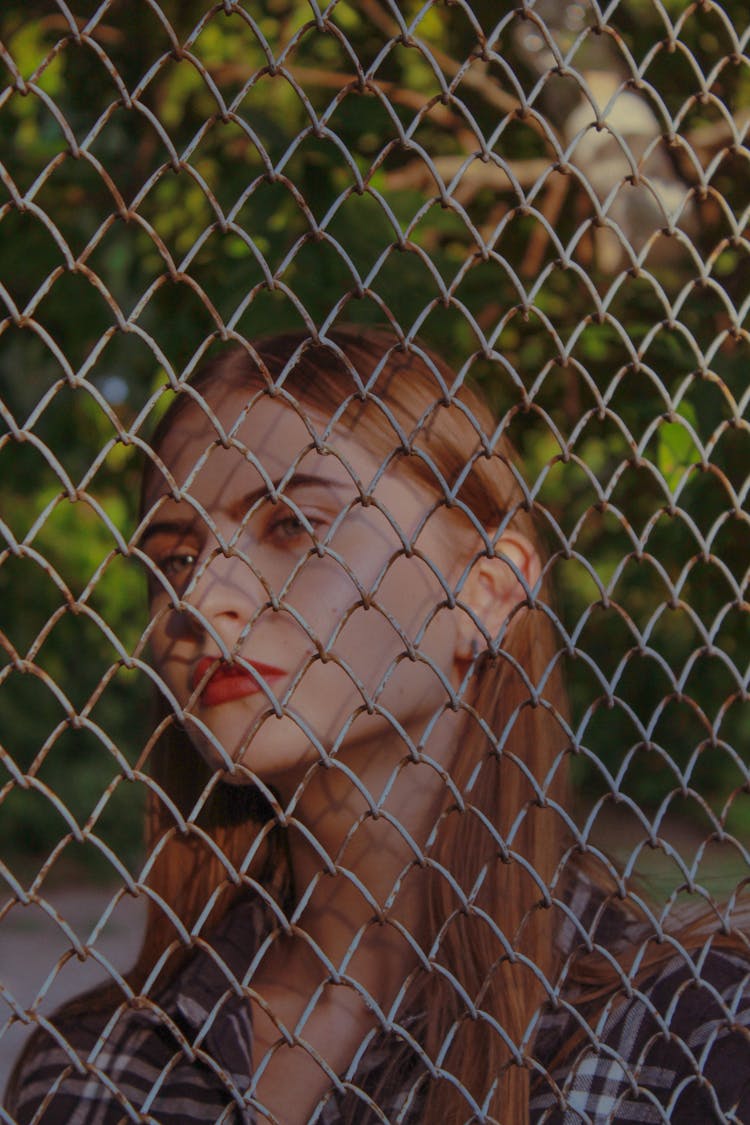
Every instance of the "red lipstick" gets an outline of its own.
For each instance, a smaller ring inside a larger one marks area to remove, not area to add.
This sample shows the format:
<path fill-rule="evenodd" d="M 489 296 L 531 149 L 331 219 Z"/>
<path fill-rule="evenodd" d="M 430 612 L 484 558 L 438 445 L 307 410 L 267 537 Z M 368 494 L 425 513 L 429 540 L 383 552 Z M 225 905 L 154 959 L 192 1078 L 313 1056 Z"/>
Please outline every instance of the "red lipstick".
<path fill-rule="evenodd" d="M 286 674 L 281 668 L 258 662 L 248 662 L 249 667 L 224 661 L 217 657 L 205 657 L 200 659 L 196 665 L 192 678 L 192 691 L 200 690 L 200 703 L 204 706 L 213 706 L 262 692 L 263 688 L 249 669 L 253 668 L 267 683 Z M 210 670 L 214 669 L 208 680 L 205 679 Z"/>

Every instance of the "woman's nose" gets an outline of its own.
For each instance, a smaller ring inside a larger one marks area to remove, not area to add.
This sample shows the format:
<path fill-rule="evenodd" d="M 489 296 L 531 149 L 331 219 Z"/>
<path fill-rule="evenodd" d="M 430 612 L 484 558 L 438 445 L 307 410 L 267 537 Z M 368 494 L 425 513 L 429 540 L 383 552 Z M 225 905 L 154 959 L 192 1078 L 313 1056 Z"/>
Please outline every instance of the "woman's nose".
<path fill-rule="evenodd" d="M 253 569 L 247 560 L 236 554 L 225 555 L 218 553 L 199 561 L 194 582 L 183 598 L 191 630 L 197 634 L 212 633 L 217 643 L 231 649 L 251 625 L 255 616 L 268 599 L 262 579 Z"/>

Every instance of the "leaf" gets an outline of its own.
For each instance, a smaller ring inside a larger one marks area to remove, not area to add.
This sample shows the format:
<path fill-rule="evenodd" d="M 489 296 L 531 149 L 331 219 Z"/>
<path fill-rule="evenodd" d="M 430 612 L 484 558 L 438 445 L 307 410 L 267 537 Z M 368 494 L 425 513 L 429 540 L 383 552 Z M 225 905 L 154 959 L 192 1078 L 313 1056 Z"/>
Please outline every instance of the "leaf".
<path fill-rule="evenodd" d="M 702 463 L 702 455 L 693 437 L 695 418 L 695 410 L 687 403 L 680 407 L 680 416 L 687 421 L 664 422 L 659 429 L 656 456 L 656 465 L 672 494 L 679 488 L 686 474 L 694 465 Z"/>

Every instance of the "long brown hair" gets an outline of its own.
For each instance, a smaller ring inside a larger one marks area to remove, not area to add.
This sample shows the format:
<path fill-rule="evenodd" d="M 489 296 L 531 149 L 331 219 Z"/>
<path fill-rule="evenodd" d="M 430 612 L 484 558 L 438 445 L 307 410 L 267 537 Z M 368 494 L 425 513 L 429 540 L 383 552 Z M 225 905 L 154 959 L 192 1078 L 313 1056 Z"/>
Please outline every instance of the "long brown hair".
<path fill-rule="evenodd" d="M 523 1067 L 522 1036 L 544 998 L 544 982 L 554 980 L 554 911 L 544 908 L 563 860 L 567 725 L 561 666 L 562 647 L 552 623 L 547 574 L 519 607 L 499 638 L 487 636 L 484 650 L 477 656 L 471 688 L 457 703 L 466 713 L 453 782 L 457 796 L 443 816 L 427 859 L 432 869 L 431 932 L 436 938 L 429 988 L 415 989 L 428 1007 L 426 1051 L 450 1078 L 432 1082 L 424 1119 L 464 1123 L 474 1103 L 488 1119 L 523 1122 L 528 1116 L 528 1071 Z M 144 479 L 169 471 L 159 458 L 160 445 L 178 415 L 218 383 L 253 393 L 281 393 L 294 408 L 328 418 L 335 414 L 368 442 L 369 450 L 429 486 L 439 504 L 462 507 L 486 537 L 511 528 L 536 544 L 533 507 L 524 491 L 514 453 L 478 397 L 466 389 L 453 393 L 454 376 L 438 357 L 417 345 L 408 349 L 382 331 L 348 329 L 331 333 L 325 346 L 300 333 L 280 336 L 226 352 L 203 369 L 166 412 L 151 442 L 152 459 Z M 178 827 L 168 802 L 151 793 L 146 841 L 152 855 L 149 922 L 133 980 L 142 980 L 167 947 L 177 944 L 172 914 L 188 928 L 213 898 L 212 923 L 229 907 L 242 881 L 236 874 L 252 845 L 248 821 L 232 806 L 245 798 L 218 785 L 204 808 L 203 825 Z M 184 813 L 211 781 L 203 766 L 190 777 L 185 769 L 185 740 L 171 715 L 164 715 L 166 734 L 153 749 L 152 774 Z M 254 864 L 244 869 L 262 887 L 274 879 L 281 894 L 288 885 L 277 830 L 260 816 Z M 494 1086 L 483 1088 L 489 1074 Z"/>

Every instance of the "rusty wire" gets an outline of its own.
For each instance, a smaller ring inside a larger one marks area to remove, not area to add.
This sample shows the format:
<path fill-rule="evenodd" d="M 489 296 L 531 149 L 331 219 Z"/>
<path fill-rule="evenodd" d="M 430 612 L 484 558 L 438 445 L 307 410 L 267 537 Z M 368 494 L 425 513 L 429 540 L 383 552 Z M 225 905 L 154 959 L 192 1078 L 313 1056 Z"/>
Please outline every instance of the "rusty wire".
<path fill-rule="evenodd" d="M 2 18 L 3 228 L 9 232 L 0 276 L 2 415 L 4 621 L 0 705 L 5 710 L 0 803 L 26 834 L 35 807 L 59 818 L 27 859 L 9 838 L 0 921 L 9 930 L 23 917 L 48 917 L 65 945 L 57 961 L 41 964 L 32 995 L 2 979 L 5 1041 L 49 1020 L 65 977 L 68 996 L 81 990 L 68 963 L 91 962 L 129 998 L 133 987 L 100 939 L 127 900 L 159 902 L 150 882 L 168 838 L 145 856 L 126 848 L 113 827 L 126 792 L 164 792 L 148 771 L 153 747 L 173 720 L 198 727 L 206 754 L 233 771 L 232 751 L 175 693 L 148 646 L 176 603 L 210 635 L 223 659 L 242 663 L 246 638 L 282 610 L 309 642 L 310 654 L 281 691 L 264 684 L 268 713 L 292 724 L 367 800 L 351 834 L 374 813 L 370 794 L 339 750 L 363 713 L 392 719 L 387 704 L 407 665 L 425 667 L 444 683 L 447 702 L 388 777 L 377 807 L 421 864 L 427 855 L 386 807 L 409 763 L 428 761 L 458 808 L 473 808 L 472 780 L 462 787 L 430 752 L 430 736 L 443 714 L 470 706 L 462 686 L 448 684 L 427 643 L 446 605 L 461 604 L 470 571 L 452 582 L 435 559 L 422 556 L 440 597 L 411 633 L 377 599 L 399 557 L 419 555 L 418 537 L 439 507 L 463 508 L 450 482 L 415 528 L 404 529 L 378 492 L 403 450 L 421 441 L 392 418 L 393 446 L 369 481 L 337 444 L 337 420 L 367 400 L 383 405 L 378 368 L 352 371 L 352 390 L 326 421 L 308 412 L 280 373 L 271 401 L 290 403 L 308 437 L 279 486 L 239 433 L 256 399 L 231 426 L 188 383 L 222 344 L 249 346 L 272 328 L 293 329 L 340 352 L 337 328 L 352 323 L 387 325 L 392 353 L 421 357 L 423 340 L 450 363 L 448 372 L 426 357 L 438 404 L 453 404 L 477 435 L 476 464 L 508 434 L 520 452 L 513 473 L 520 498 L 494 536 L 462 505 L 490 555 L 520 507 L 538 512 L 549 554 L 543 566 L 559 597 L 540 606 L 559 640 L 555 658 L 528 691 L 536 707 L 561 666 L 573 699 L 566 744 L 546 777 L 528 776 L 536 804 L 552 803 L 577 846 L 635 901 L 661 937 L 682 900 L 691 900 L 733 929 L 748 872 L 748 329 L 748 124 L 750 117 L 747 16 L 740 4 L 645 2 L 414 3 L 245 3 L 70 6 L 58 0 L 46 5 L 9 4 Z M 216 542 L 181 589 L 156 566 L 142 539 L 167 494 L 141 520 L 135 509 L 136 462 L 162 464 L 149 442 L 156 420 L 177 393 L 193 394 L 225 454 L 237 450 L 267 486 L 228 534 L 191 493 L 209 450 L 171 487 L 205 522 Z M 324 449 L 349 483 L 346 503 L 278 583 L 242 544 L 270 500 L 297 514 L 288 483 L 314 450 Z M 203 579 L 238 557 L 263 593 L 232 649 L 190 600 Z M 333 664 L 358 699 L 328 745 L 293 708 L 294 693 L 320 663 Z M 94 924 L 76 928 L 57 907 L 54 878 L 73 852 L 105 865 L 111 890 Z M 294 606 L 294 586 L 319 562 L 335 558 L 358 597 L 325 634 Z M 366 683 L 340 640 L 363 605 L 387 619 L 400 647 L 373 684 Z M 377 511 L 394 549 L 366 579 L 336 552 L 336 535 L 357 512 Z M 222 852 L 201 820 L 218 775 L 185 807 L 166 795 L 179 833 L 200 835 L 233 885 L 246 880 L 265 830 L 239 864 Z M 148 622 L 111 591 L 146 573 L 165 603 Z M 31 681 L 55 716 L 28 727 L 37 743 L 18 747 L 13 699 L 35 707 Z M 298 792 L 287 807 L 260 781 L 280 823 L 300 826 L 325 871 L 337 867 L 297 815 Z M 173 917 L 178 944 L 203 947 L 217 891 L 190 922 Z M 521 863 L 525 812 L 509 827 L 489 826 L 500 853 Z M 480 385 L 497 415 L 491 426 L 459 403 L 462 386 Z M 107 761 L 98 790 L 76 806 L 75 777 L 95 759 Z M 548 797 L 547 784 L 572 761 L 575 795 L 569 808 Z M 80 685 L 70 664 L 94 637 L 101 653 Z M 337 980 L 366 938 L 360 931 L 340 966 L 318 951 L 328 980 Z M 503 653 L 508 624 L 483 636 L 480 661 Z M 99 536 L 93 558 L 76 559 L 69 545 L 78 536 Z M 215 1009 L 186 1055 L 203 1050 L 222 1014 Z M 538 1023 L 535 1016 L 514 1056 L 528 1064 Z M 154 691 L 167 707 L 155 727 L 145 710 Z M 495 1120 L 464 1090 L 475 1120 Z M 126 1119 L 148 1121 L 152 1095 Z M 317 991 L 300 1015 L 300 1027 L 316 1013 Z M 299 926 L 304 897 L 281 927 Z M 507 730 L 487 732 L 501 754 Z M 113 700 L 133 719 L 133 742 Z M 18 613 L 26 589 L 32 602 L 28 620 Z"/>

